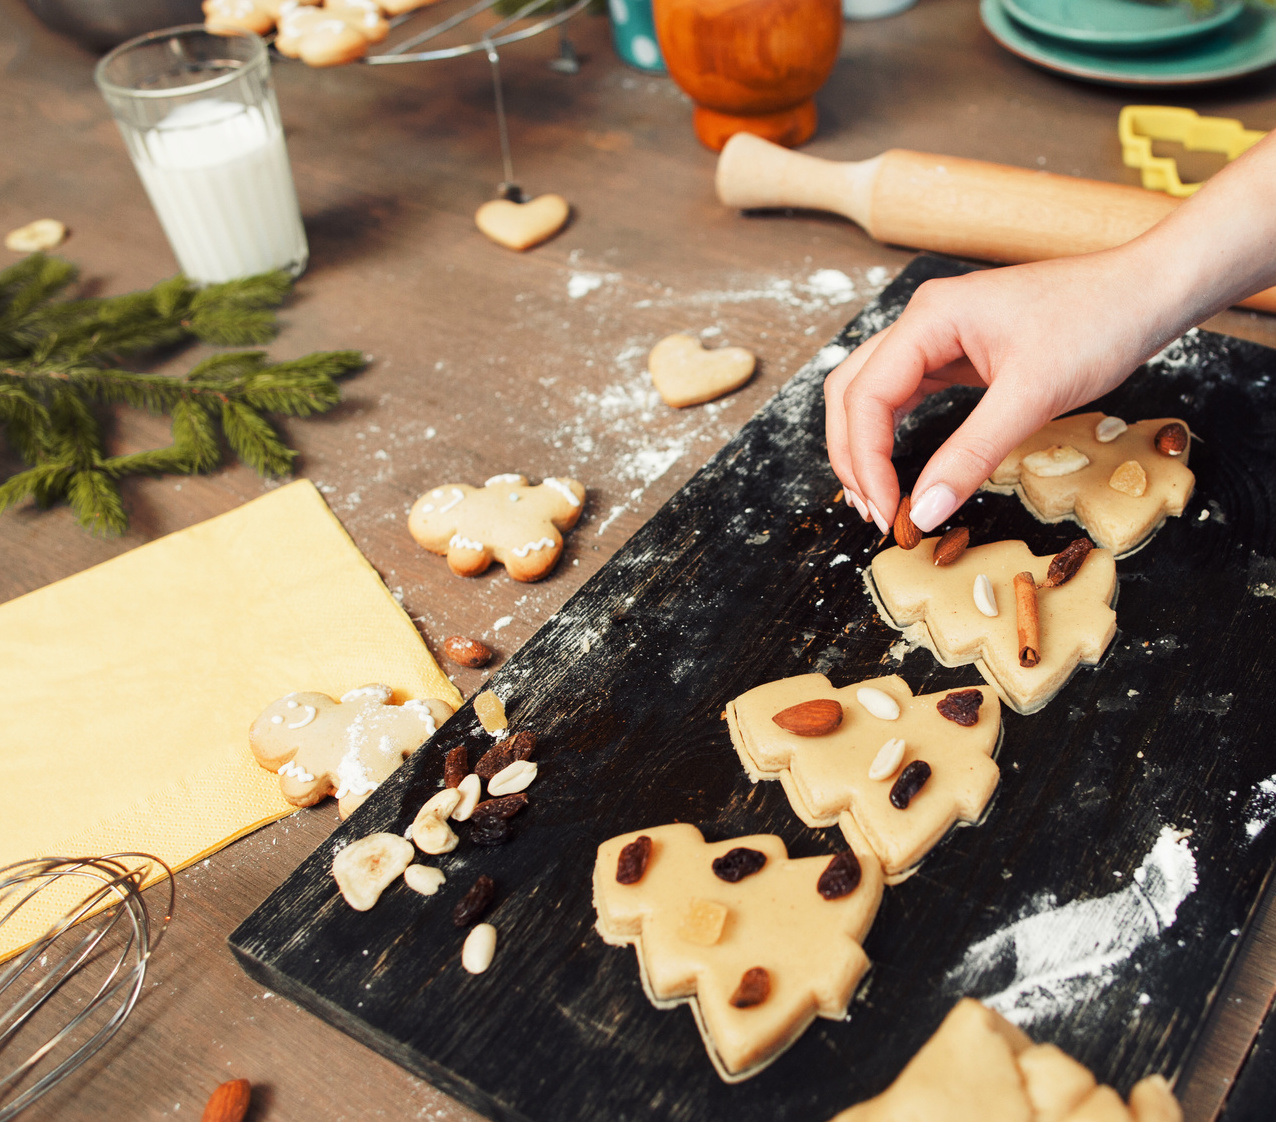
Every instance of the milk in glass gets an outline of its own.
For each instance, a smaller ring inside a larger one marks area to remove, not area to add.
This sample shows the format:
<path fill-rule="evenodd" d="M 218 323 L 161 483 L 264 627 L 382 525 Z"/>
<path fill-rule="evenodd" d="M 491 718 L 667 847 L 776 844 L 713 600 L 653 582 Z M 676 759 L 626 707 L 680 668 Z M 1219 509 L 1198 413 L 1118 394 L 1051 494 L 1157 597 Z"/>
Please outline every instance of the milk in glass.
<path fill-rule="evenodd" d="M 298 270 L 307 258 L 307 246 L 280 123 L 268 119 L 258 107 L 211 97 L 179 105 L 137 139 L 135 164 L 184 274 L 201 283 L 219 282 L 282 268 Z"/>
<path fill-rule="evenodd" d="M 213 34 L 197 24 L 158 31 L 124 43 L 99 61 L 94 76 L 112 111 L 142 181 L 184 274 L 200 284 L 219 283 L 283 268 L 295 276 L 305 268 L 308 252 L 264 42 L 252 33 L 228 31 Z"/>

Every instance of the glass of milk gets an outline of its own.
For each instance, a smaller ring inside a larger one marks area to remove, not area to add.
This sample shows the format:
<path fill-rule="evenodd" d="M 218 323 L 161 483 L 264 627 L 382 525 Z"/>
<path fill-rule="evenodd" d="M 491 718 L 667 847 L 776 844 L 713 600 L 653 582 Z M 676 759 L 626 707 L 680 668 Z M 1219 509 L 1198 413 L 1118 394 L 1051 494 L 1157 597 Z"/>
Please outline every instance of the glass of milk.
<path fill-rule="evenodd" d="M 299 275 L 308 261 L 308 248 L 287 155 L 265 44 L 251 32 L 209 33 L 201 24 L 153 32 L 120 45 L 99 61 L 94 76 L 109 105 L 182 271 L 197 284 L 217 283 L 278 269 Z"/>

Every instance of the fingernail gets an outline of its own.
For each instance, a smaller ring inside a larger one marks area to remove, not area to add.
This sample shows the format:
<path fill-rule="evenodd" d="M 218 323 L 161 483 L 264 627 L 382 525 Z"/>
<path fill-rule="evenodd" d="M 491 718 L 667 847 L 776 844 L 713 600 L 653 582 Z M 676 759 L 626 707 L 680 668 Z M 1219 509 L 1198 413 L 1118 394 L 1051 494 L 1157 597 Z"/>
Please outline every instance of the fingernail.
<path fill-rule="evenodd" d="M 890 533 L 890 526 L 882 516 L 871 500 L 867 505 L 869 514 L 880 531 L 884 534 Z"/>
<path fill-rule="evenodd" d="M 958 503 L 955 493 L 948 485 L 942 483 L 931 486 L 918 498 L 912 504 L 910 516 L 914 524 L 923 532 L 929 532 L 950 517 L 957 507 Z"/>
<path fill-rule="evenodd" d="M 866 522 L 869 518 L 868 509 L 862 499 L 852 491 L 846 491 L 848 500 L 858 512 L 861 518 Z"/>

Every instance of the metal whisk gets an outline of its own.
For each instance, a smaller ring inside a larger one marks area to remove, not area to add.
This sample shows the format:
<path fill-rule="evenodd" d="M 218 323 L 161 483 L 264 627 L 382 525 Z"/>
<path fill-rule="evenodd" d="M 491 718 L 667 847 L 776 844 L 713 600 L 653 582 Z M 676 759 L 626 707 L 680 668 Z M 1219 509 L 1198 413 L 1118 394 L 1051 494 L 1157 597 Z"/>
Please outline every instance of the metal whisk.
<path fill-rule="evenodd" d="M 122 853 L 96 858 L 38 858 L 0 867 L 0 927 L 13 922 L 44 893 L 70 888 L 88 890 L 44 935 L 0 968 L 0 1053 L 11 1051 L 22 1057 L 12 1069 L 0 1068 L 0 1122 L 11 1119 L 68 1076 L 103 1047 L 122 1026 L 140 995 L 148 964 L 172 916 L 175 888 L 171 869 L 157 857 L 139 853 Z M 168 883 L 167 904 L 161 918 L 150 909 L 140 890 L 147 877 L 158 867 Z M 105 911 L 77 928 L 79 923 L 105 907 Z M 53 1001 L 65 989 L 61 1001 Z"/>

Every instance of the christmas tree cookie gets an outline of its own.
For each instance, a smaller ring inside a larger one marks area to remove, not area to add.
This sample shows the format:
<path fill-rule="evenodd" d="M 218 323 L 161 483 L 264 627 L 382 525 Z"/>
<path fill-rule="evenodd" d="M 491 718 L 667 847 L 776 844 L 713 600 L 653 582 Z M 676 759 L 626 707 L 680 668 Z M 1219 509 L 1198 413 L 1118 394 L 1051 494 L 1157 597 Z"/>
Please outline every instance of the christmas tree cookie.
<path fill-rule="evenodd" d="M 600 844 L 592 879 L 598 931 L 610 945 L 634 945 L 645 992 L 659 1009 L 689 1002 L 711 1059 L 721 1077 L 731 1083 L 755 1074 L 801 1035 L 816 1016 L 840 1019 L 870 962 L 860 945 L 873 922 L 882 894 L 883 874 L 868 844 L 852 832 L 850 850 L 831 857 L 789 858 L 783 840 L 773 835 L 753 835 L 708 844 L 694 825 L 678 823 L 623 834 Z"/>
<path fill-rule="evenodd" d="M 1134 1084 L 1126 1104 L 1112 1087 L 1100 1085 L 1088 1069 L 1052 1044 L 1034 1044 L 1021 1030 L 994 1011 L 967 997 L 956 1004 L 937 1030 L 884 1093 L 838 1114 L 832 1122 L 1085 1122 L 1182 1122 L 1182 1113 L 1164 1077 L 1151 1075 Z"/>
<path fill-rule="evenodd" d="M 993 690 L 987 686 L 916 696 L 899 676 L 880 677 L 835 689 L 823 674 L 808 674 L 760 685 L 727 704 L 726 713 L 731 738 L 751 779 L 779 779 L 796 814 L 810 827 L 841 824 L 850 839 L 852 829 L 860 830 L 883 867 L 887 884 L 903 880 L 955 823 L 978 821 L 997 785 L 1000 772 L 991 758 L 1001 735 L 1000 706 Z"/>
<path fill-rule="evenodd" d="M 1018 494 L 1026 507 L 1041 521 L 1056 522 L 1069 518 L 1081 524 L 1096 543 L 1120 556 L 1139 547 L 1162 525 L 1166 517 L 1181 515 L 1194 489 L 1194 476 L 1187 466 L 1191 438 L 1185 422 L 1172 418 L 1145 420 L 1128 425 L 1120 418 L 1092 412 L 1054 420 L 1020 445 L 997 467 L 985 487 L 992 491 Z"/>
<path fill-rule="evenodd" d="M 1057 694 L 1079 664 L 1096 664 L 1116 633 L 1116 574 L 1113 554 L 1105 549 L 1091 549 L 1083 538 L 1056 557 L 1034 555 L 1022 541 L 1005 541 L 968 548 L 947 564 L 935 564 L 936 538 L 925 538 L 914 549 L 890 548 L 876 555 L 865 577 L 885 622 L 903 631 L 907 639 L 929 648 L 946 667 L 973 663 L 982 676 L 1012 708 L 1025 715 L 1041 709 Z"/>

